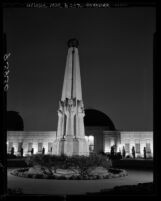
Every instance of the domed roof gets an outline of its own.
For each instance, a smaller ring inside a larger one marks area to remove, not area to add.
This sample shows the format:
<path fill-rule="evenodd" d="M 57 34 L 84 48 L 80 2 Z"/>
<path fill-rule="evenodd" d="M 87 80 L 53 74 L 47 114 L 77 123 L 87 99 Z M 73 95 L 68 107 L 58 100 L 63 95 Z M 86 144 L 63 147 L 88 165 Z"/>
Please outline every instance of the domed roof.
<path fill-rule="evenodd" d="M 84 122 L 85 126 L 91 126 L 104 127 L 108 127 L 105 129 L 111 130 L 115 130 L 115 127 L 112 121 L 107 115 L 100 111 L 93 109 L 85 109 L 85 113 Z"/>
<path fill-rule="evenodd" d="M 22 117 L 20 116 L 18 112 L 14 111 L 7 111 L 7 130 L 10 131 L 23 131 L 24 129 L 24 125 Z"/>

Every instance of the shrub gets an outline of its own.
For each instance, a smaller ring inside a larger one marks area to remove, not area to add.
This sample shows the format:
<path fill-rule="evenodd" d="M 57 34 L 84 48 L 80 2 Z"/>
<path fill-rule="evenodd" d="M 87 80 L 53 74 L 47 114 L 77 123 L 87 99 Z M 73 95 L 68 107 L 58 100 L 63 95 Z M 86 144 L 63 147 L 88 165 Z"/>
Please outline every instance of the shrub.
<path fill-rule="evenodd" d="M 7 154 L 7 159 L 16 159 L 18 157 L 16 155 L 12 154 Z"/>
<path fill-rule="evenodd" d="M 75 171 L 76 174 L 78 172 L 83 177 L 89 176 L 91 170 L 96 167 L 101 166 L 107 169 L 109 169 L 111 166 L 111 161 L 104 155 L 99 155 L 93 154 L 89 156 L 74 156 L 68 157 L 64 155 L 60 156 L 50 155 L 46 155 L 39 154 L 35 155 L 27 157 L 26 162 L 29 166 L 41 165 L 41 170 L 42 170 L 44 174 L 49 176 L 53 176 L 52 168 L 56 174 L 56 170 L 59 168 L 68 168 L 74 171 Z"/>
<path fill-rule="evenodd" d="M 37 177 L 37 175 L 35 174 L 33 174 L 32 178 L 36 179 Z"/>
<path fill-rule="evenodd" d="M 42 179 L 43 178 L 44 179 L 48 179 L 49 176 L 47 175 L 43 175 Z"/>
<path fill-rule="evenodd" d="M 28 174 L 28 178 L 32 178 L 33 175 L 32 174 Z"/>
<path fill-rule="evenodd" d="M 18 176 L 18 172 L 14 172 L 13 175 Z"/>
<path fill-rule="evenodd" d="M 91 170 L 96 167 L 101 166 L 107 169 L 109 169 L 111 166 L 111 161 L 107 159 L 107 157 L 106 156 L 98 155 L 92 155 L 88 157 L 86 156 L 76 156 L 68 157 L 66 160 L 66 167 L 74 170 L 74 168 L 76 168 L 81 176 L 84 177 L 89 176 Z"/>
<path fill-rule="evenodd" d="M 34 178 L 41 179 L 43 178 L 43 175 L 42 174 L 38 174 L 34 176 L 37 176 Z"/>
<path fill-rule="evenodd" d="M 53 175 L 48 178 L 50 179 L 55 179 L 56 178 L 55 175 Z"/>
<path fill-rule="evenodd" d="M 65 180 L 67 178 L 65 176 L 61 175 L 60 177 L 59 175 L 57 179 L 60 180 Z"/>
<path fill-rule="evenodd" d="M 21 168 L 23 169 L 19 169 L 18 172 L 23 172 L 21 173 L 28 171 L 28 168 Z"/>
<path fill-rule="evenodd" d="M 81 180 L 81 176 L 79 175 L 78 174 L 75 178 L 75 179 L 80 180 Z"/>
<path fill-rule="evenodd" d="M 55 173 L 57 172 L 55 171 L 59 168 L 63 168 L 65 165 L 66 156 L 62 155 L 64 156 L 47 155 L 38 154 L 31 156 L 27 157 L 27 159 L 25 160 L 28 166 L 31 166 L 40 165 L 42 170 L 44 174 L 49 175 L 53 175 L 52 169 L 53 171 L 53 168 Z"/>
<path fill-rule="evenodd" d="M 55 179 L 59 179 L 59 176 L 55 175 Z"/>
<path fill-rule="evenodd" d="M 25 174 L 24 172 L 23 177 L 28 178 L 28 174 L 26 172 Z"/>
<path fill-rule="evenodd" d="M 109 179 L 109 175 L 105 175 L 104 178 L 105 179 Z"/>
<path fill-rule="evenodd" d="M 126 158 L 133 158 L 129 155 L 127 155 Z"/>
<path fill-rule="evenodd" d="M 96 179 L 98 180 L 99 179 L 99 175 L 96 175 Z"/>
<path fill-rule="evenodd" d="M 109 172 L 113 174 L 118 174 L 122 172 L 120 169 L 109 169 Z"/>

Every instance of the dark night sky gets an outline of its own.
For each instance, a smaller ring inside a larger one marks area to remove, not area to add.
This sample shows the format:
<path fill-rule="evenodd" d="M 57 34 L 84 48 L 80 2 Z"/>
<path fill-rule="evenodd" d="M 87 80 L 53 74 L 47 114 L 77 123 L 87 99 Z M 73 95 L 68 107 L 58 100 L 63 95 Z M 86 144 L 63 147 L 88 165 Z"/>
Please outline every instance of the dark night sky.
<path fill-rule="evenodd" d="M 122 130 L 149 131 L 153 130 L 153 35 L 155 31 L 155 8 L 139 8 L 76 9 L 62 9 L 58 8 L 48 9 L 26 8 L 8 8 L 4 9 L 4 30 L 7 34 L 7 48 L 11 55 L 9 59 L 10 71 L 9 87 L 7 105 L 8 110 L 18 111 L 23 118 L 25 130 L 56 130 L 57 126 L 57 117 L 58 101 L 60 100 L 65 68 L 66 57 L 67 53 L 67 40 L 74 37 L 80 41 L 79 50 L 83 97 L 85 108 L 94 108 L 104 112 L 111 118 L 114 123 L 116 128 Z"/>

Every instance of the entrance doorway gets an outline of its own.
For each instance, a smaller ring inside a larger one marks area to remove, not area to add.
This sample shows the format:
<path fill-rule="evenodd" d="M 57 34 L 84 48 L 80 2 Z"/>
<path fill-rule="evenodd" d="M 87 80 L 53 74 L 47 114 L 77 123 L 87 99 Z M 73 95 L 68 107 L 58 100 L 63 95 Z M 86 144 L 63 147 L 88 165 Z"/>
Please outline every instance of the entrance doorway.
<path fill-rule="evenodd" d="M 86 136 L 86 138 L 88 142 L 89 148 L 89 152 L 92 153 L 94 152 L 94 136 L 90 135 L 88 136 Z"/>

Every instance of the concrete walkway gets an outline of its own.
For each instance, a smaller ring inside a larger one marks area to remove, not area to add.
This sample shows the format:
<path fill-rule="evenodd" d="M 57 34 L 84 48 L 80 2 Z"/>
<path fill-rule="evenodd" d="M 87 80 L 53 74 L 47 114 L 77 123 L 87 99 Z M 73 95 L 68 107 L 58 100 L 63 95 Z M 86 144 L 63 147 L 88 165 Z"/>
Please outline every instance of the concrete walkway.
<path fill-rule="evenodd" d="M 87 192 L 98 192 L 103 189 L 110 189 L 116 186 L 125 185 L 135 185 L 139 183 L 153 182 L 153 172 L 151 171 L 128 170 L 128 176 L 124 177 L 110 179 L 98 180 L 83 180 L 85 181 L 77 180 L 57 180 L 37 179 L 25 178 L 14 176 L 10 174 L 10 170 L 8 170 L 8 188 L 22 188 L 24 194 L 46 194 L 57 195 L 84 194 Z"/>

